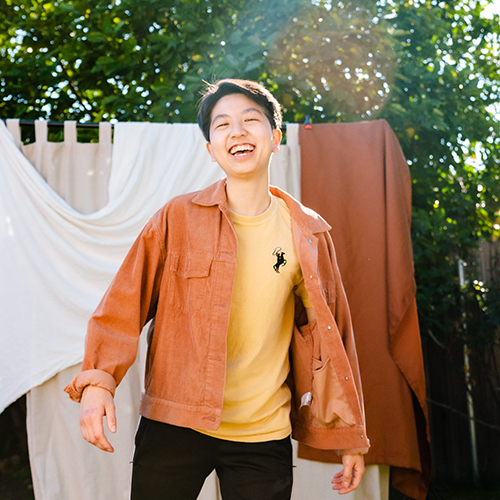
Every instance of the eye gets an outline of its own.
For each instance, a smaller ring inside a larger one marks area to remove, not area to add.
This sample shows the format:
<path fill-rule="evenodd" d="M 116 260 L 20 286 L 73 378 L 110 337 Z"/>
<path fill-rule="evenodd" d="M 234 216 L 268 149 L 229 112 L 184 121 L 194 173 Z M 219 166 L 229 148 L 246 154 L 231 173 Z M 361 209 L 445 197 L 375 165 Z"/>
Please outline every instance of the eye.
<path fill-rule="evenodd" d="M 218 124 L 215 127 L 215 129 L 221 128 L 226 126 L 229 124 L 225 122 L 223 122 Z"/>

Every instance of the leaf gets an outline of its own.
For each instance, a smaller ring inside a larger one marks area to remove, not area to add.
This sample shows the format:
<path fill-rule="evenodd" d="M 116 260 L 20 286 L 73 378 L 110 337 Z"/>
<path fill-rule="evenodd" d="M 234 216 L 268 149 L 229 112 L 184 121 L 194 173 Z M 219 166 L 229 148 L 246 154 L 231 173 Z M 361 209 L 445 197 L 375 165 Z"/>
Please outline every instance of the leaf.
<path fill-rule="evenodd" d="M 171 85 L 156 85 L 151 87 L 155 92 L 158 95 L 163 95 L 167 93 L 171 90 Z"/>
<path fill-rule="evenodd" d="M 213 19 L 213 25 L 215 33 L 220 35 L 220 34 L 224 33 L 224 25 L 221 19 L 217 17 Z"/>
<path fill-rule="evenodd" d="M 248 64 L 245 68 L 244 72 L 250 72 L 260 67 L 264 64 L 264 60 L 258 60 Z"/>
<path fill-rule="evenodd" d="M 96 32 L 92 32 L 87 34 L 87 40 L 92 43 L 102 43 L 107 41 L 107 37 L 102 33 Z"/>
<path fill-rule="evenodd" d="M 406 113 L 406 109 L 398 103 L 392 102 L 387 106 L 389 107 L 391 112 L 398 114 L 404 114 Z"/>
<path fill-rule="evenodd" d="M 110 95 L 101 100 L 101 104 L 104 106 L 106 106 L 110 104 L 112 104 L 119 99 L 119 97 L 115 95 Z"/>
<path fill-rule="evenodd" d="M 237 60 L 233 54 L 229 54 L 226 56 L 226 60 L 230 67 L 237 68 L 239 67 L 239 61 Z"/>

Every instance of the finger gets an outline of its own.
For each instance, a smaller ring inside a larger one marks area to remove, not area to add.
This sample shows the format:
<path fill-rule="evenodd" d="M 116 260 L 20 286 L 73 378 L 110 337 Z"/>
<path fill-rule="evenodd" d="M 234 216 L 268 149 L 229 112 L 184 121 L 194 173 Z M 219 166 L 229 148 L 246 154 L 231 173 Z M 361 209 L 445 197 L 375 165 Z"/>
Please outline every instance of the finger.
<path fill-rule="evenodd" d="M 350 486 L 346 487 L 342 487 L 342 489 L 340 489 L 338 493 L 341 495 L 343 495 L 349 493 L 353 491 L 358 487 L 353 485 L 355 484 L 351 484 Z"/>
<path fill-rule="evenodd" d="M 336 474 L 332 480 L 331 483 L 337 486 L 342 484 L 343 478 L 342 473 L 338 474 Z"/>
<path fill-rule="evenodd" d="M 352 465 L 351 463 L 347 463 L 344 467 L 344 473 L 342 479 L 342 484 L 341 482 L 342 487 L 339 492 L 340 493 L 346 493 L 349 488 L 351 484 L 352 478 Z"/>
<path fill-rule="evenodd" d="M 99 436 L 96 436 L 96 440 L 91 444 L 93 444 L 103 451 L 110 452 L 108 453 L 112 453 L 114 452 L 114 448 L 112 446 L 109 442 L 104 434 L 103 434 Z"/>
<path fill-rule="evenodd" d="M 90 443 L 102 450 L 109 452 L 113 452 L 114 450 L 104 434 L 104 430 L 102 422 L 102 417 L 97 420 L 93 421 L 93 425 L 90 431 Z"/>
<path fill-rule="evenodd" d="M 359 485 L 361 481 L 362 475 L 362 473 L 359 473 L 356 469 L 353 473 L 352 477 L 351 486 L 351 491 L 356 489 Z"/>
<path fill-rule="evenodd" d="M 365 470 L 364 461 L 364 457 L 358 455 L 357 459 L 354 464 L 353 468 L 352 481 L 351 480 L 352 489 L 356 489 L 359 485 L 364 474 Z"/>
<path fill-rule="evenodd" d="M 106 410 L 106 418 L 107 426 L 110 432 L 115 433 L 117 429 L 117 424 L 115 408 L 114 401 L 112 400 L 106 407 L 105 412 Z"/>
<path fill-rule="evenodd" d="M 100 416 L 96 416 L 95 409 L 84 410 L 82 405 L 80 413 L 80 425 L 83 438 L 90 443 L 92 441 L 94 433 L 94 422 L 93 422 L 95 418 L 101 418 Z"/>

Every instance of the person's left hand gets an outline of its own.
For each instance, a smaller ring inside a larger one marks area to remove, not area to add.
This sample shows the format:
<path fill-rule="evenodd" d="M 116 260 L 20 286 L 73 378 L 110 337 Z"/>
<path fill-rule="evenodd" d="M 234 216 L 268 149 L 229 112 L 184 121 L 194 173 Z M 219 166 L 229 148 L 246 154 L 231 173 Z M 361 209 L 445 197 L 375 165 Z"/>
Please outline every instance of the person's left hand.
<path fill-rule="evenodd" d="M 364 460 L 364 456 L 360 454 L 351 455 L 347 454 L 342 456 L 343 470 L 335 475 L 332 481 L 333 489 L 338 491 L 339 494 L 346 494 L 356 489 L 359 485 L 362 477 L 365 471 Z"/>

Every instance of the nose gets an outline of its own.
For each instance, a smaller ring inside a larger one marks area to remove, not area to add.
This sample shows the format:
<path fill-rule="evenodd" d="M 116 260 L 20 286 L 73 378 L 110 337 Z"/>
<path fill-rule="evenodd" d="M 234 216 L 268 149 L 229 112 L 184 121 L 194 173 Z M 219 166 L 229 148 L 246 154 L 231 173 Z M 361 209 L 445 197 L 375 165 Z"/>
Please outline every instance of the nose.
<path fill-rule="evenodd" d="M 237 120 L 233 122 L 233 126 L 231 132 L 231 136 L 235 137 L 239 137 L 246 134 L 246 130 L 243 123 Z"/>

